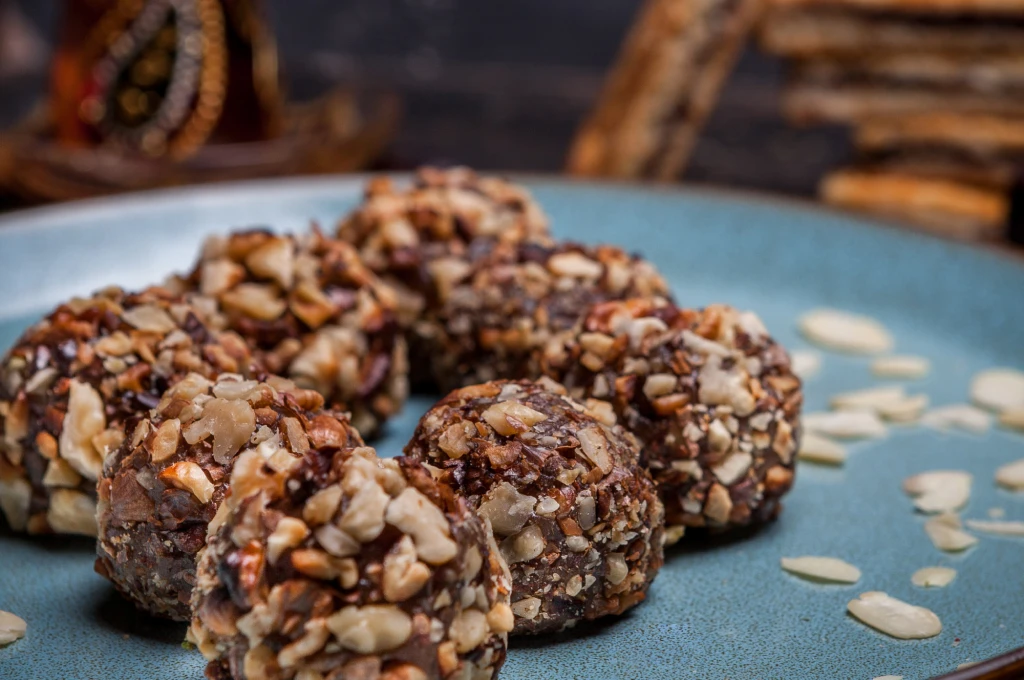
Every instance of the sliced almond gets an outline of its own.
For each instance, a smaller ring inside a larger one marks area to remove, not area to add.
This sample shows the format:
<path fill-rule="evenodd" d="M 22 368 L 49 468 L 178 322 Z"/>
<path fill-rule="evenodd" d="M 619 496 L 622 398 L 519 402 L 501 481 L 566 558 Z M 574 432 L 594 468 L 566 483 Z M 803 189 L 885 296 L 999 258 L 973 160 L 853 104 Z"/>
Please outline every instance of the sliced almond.
<path fill-rule="evenodd" d="M 839 411 L 837 412 L 822 412 L 805 414 L 802 421 L 806 431 L 826 436 L 842 439 L 877 438 L 885 436 L 888 431 L 886 426 L 874 412 L 868 411 Z"/>
<path fill-rule="evenodd" d="M 10 644 L 25 636 L 27 625 L 25 621 L 19 617 L 9 612 L 4 611 L 0 611 L 0 647 Z"/>
<path fill-rule="evenodd" d="M 957 404 L 937 408 L 927 412 L 921 417 L 920 424 L 940 430 L 947 430 L 952 428 L 964 430 L 978 434 L 983 434 L 988 431 L 991 425 L 991 417 L 987 412 L 969 404 Z"/>
<path fill-rule="evenodd" d="M 830 400 L 830 407 L 834 409 L 861 410 L 877 411 L 880 405 L 903 401 L 906 397 L 905 389 L 899 385 L 888 385 L 840 393 L 832 396 Z"/>
<path fill-rule="evenodd" d="M 877 377 L 904 379 L 919 379 L 927 376 L 930 371 L 930 363 L 928 359 L 922 357 L 909 355 L 896 355 L 885 357 L 879 357 L 871 362 L 871 373 Z"/>
<path fill-rule="evenodd" d="M 911 578 L 913 584 L 920 587 L 944 587 L 953 581 L 957 574 L 956 570 L 948 567 L 926 567 L 916 571 Z"/>
<path fill-rule="evenodd" d="M 878 676 L 872 680 L 903 680 L 903 676 L 891 675 L 887 675 L 885 676 Z"/>
<path fill-rule="evenodd" d="M 912 605 L 892 597 L 883 592 L 874 591 L 861 594 L 859 598 L 848 602 L 848 611 L 861 622 L 885 634 L 898 639 L 924 639 L 936 636 L 942 632 L 942 624 L 937 615 L 925 608 Z"/>
<path fill-rule="evenodd" d="M 988 517 L 992 519 L 1000 519 L 1006 516 L 1005 509 L 997 507 L 992 507 L 987 512 Z"/>
<path fill-rule="evenodd" d="M 798 453 L 798 459 L 815 463 L 831 465 L 841 465 L 846 462 L 847 455 L 845 447 L 838 443 L 820 435 L 808 431 L 802 436 Z"/>
<path fill-rule="evenodd" d="M 820 353 L 812 350 L 796 350 L 791 353 L 791 371 L 802 379 L 806 380 L 818 374 L 820 370 L 822 362 L 822 358 Z"/>
<path fill-rule="evenodd" d="M 1024 521 L 971 520 L 967 520 L 966 525 L 971 529 L 980 532 L 996 535 L 1016 537 L 1024 537 Z"/>
<path fill-rule="evenodd" d="M 940 470 L 920 473 L 907 478 L 903 484 L 904 492 L 914 498 L 914 505 L 920 511 L 931 514 L 958 510 L 968 503 L 973 476 L 964 471 Z"/>
<path fill-rule="evenodd" d="M 890 351 L 894 344 L 891 336 L 884 326 L 872 318 L 833 309 L 822 308 L 814 310 L 803 315 L 798 322 L 799 330 L 808 340 L 828 349 L 841 352 L 856 354 L 877 354 Z"/>
<path fill-rule="evenodd" d="M 786 571 L 812 580 L 836 583 L 852 584 L 857 582 L 861 576 L 861 571 L 856 567 L 838 558 L 811 556 L 790 558 L 781 557 L 781 566 Z"/>
<path fill-rule="evenodd" d="M 955 514 L 949 513 L 944 513 L 928 519 L 924 525 L 925 532 L 936 548 L 948 552 L 960 552 L 977 544 L 978 539 L 962 530 L 961 522 Z"/>
<path fill-rule="evenodd" d="M 880 405 L 878 409 L 878 414 L 888 421 L 899 423 L 909 423 L 918 421 L 929 405 L 929 398 L 926 394 L 911 395 L 902 400 Z"/>
<path fill-rule="evenodd" d="M 995 475 L 996 483 L 1013 491 L 1024 491 L 1024 458 L 1013 462 L 1009 463 L 998 468 Z"/>
<path fill-rule="evenodd" d="M 974 376 L 970 388 L 970 396 L 973 402 L 982 407 L 998 412 L 1018 407 L 1024 407 L 1024 372 L 1008 368 L 996 368 L 980 372 Z"/>
<path fill-rule="evenodd" d="M 1018 430 L 1024 432 L 1024 406 L 1017 406 L 1002 411 L 999 416 L 1000 425 L 1007 428 Z"/>

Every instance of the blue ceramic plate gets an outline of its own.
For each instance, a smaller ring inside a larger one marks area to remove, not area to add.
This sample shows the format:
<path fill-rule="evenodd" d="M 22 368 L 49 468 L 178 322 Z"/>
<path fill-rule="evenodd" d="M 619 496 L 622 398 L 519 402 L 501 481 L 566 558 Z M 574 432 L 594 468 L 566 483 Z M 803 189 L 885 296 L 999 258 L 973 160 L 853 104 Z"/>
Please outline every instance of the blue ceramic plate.
<path fill-rule="evenodd" d="M 1024 519 L 1024 495 L 998 490 L 992 481 L 995 467 L 1024 456 L 1024 437 L 994 428 L 987 435 L 945 434 L 915 426 L 894 428 L 885 440 L 854 444 L 846 467 L 832 470 L 803 464 L 780 521 L 748 536 L 714 543 L 687 543 L 672 551 L 646 602 L 629 615 L 553 638 L 514 640 L 502 677 L 508 680 L 547 678 L 740 679 L 802 678 L 867 679 L 891 673 L 918 680 L 951 671 L 964 662 L 983 660 L 1024 644 L 1024 539 L 985 537 L 969 553 L 953 557 L 933 549 L 899 484 L 914 472 L 944 468 L 969 469 L 976 479 L 966 518 L 986 518 L 989 508 L 1003 508 L 1007 519 Z M 893 330 L 898 350 L 931 358 L 932 374 L 912 387 L 929 394 L 934 405 L 964 402 L 972 373 L 996 365 L 1024 367 L 1024 265 L 1007 257 L 887 229 L 846 216 L 765 200 L 703 191 L 656 190 L 536 180 L 529 183 L 551 217 L 556 235 L 588 242 L 611 242 L 644 253 L 666 273 L 681 303 L 696 306 L 718 300 L 758 311 L 777 338 L 793 349 L 803 347 L 794 322 L 802 311 L 825 305 L 873 315 Z M 303 230 L 311 217 L 329 226 L 359 199 L 361 180 L 315 180 L 265 183 L 151 194 L 30 211 L 0 219 L 0 345 L 9 346 L 24 327 L 60 300 L 112 283 L 136 288 L 189 265 L 203 236 L 255 223 Z M 76 678 L 139 680 L 200 678 L 203 662 L 197 653 L 180 648 L 185 628 L 137 615 L 92 568 L 92 543 L 60 538 L 32 542 L 0 529 L 0 609 L 16 612 L 30 624 L 27 638 L 0 651 L 0 679 Z M 901 642 L 876 633 L 845 615 L 847 601 L 868 590 L 879 590 L 938 612 L 946 629 L 930 641 Z M 875 384 L 866 360 L 826 354 L 822 372 L 806 386 L 808 410 L 823 409 L 831 393 Z M 779 557 L 809 554 L 841 557 L 859 566 L 864 576 L 856 586 L 822 586 L 799 580 L 779 569 Z M 378 445 L 383 455 L 397 454 L 429 400 L 415 399 Z M 911 585 L 913 571 L 929 565 L 950 565 L 960 572 L 950 587 L 926 590 Z"/>

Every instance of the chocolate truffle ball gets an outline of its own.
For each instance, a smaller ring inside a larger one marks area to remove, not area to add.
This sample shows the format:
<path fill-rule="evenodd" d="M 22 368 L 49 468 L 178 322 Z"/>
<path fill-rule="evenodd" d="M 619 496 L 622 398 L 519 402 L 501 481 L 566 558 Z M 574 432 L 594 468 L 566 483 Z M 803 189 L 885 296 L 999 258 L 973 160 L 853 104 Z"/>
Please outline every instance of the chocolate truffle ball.
<path fill-rule="evenodd" d="M 556 336 L 571 331 L 588 308 L 599 302 L 635 297 L 669 296 L 668 286 L 652 264 L 612 246 L 589 247 L 564 242 L 550 247 L 531 244 L 494 248 L 488 255 L 469 262 L 441 261 L 449 270 L 435 277 L 440 302 L 436 309 L 427 313 L 421 327 L 428 330 L 421 333 L 432 360 L 435 382 L 444 390 L 500 378 L 510 379 L 535 378 L 540 374 L 535 361 L 536 351 Z"/>
<path fill-rule="evenodd" d="M 183 289 L 215 300 L 221 312 L 217 321 L 246 340 L 269 372 L 282 375 L 323 394 L 328 404 L 351 412 L 353 424 L 368 437 L 376 433 L 382 424 L 402 407 L 408 391 L 406 347 L 396 321 L 394 294 L 364 265 L 353 246 L 327 238 L 316 230 L 302 235 L 276 235 L 257 229 L 209 239 L 192 274 L 176 283 Z"/>
<path fill-rule="evenodd" d="M 757 315 L 717 304 L 697 312 L 645 299 L 597 305 L 584 319 L 577 335 L 565 344 L 554 342 L 544 349 L 544 372 L 565 384 L 575 396 L 611 401 L 620 423 L 636 434 L 644 446 L 644 461 L 658 485 L 665 508 L 668 541 L 679 540 L 686 526 L 724 530 L 767 521 L 778 515 L 781 497 L 792 487 L 802 401 L 801 381 L 793 374 L 787 352 L 771 338 Z"/>
<path fill-rule="evenodd" d="M 414 680 L 494 677 L 505 659 L 507 633 L 512 626 L 507 570 L 487 529 L 464 501 L 444 492 L 422 467 L 378 459 L 372 449 L 332 445 L 313 448 L 292 468 L 278 472 L 251 454 L 243 454 L 233 472 L 223 523 L 215 530 L 200 561 L 198 585 L 193 594 L 194 615 L 188 635 L 210 662 L 205 675 L 212 680 Z"/>
<path fill-rule="evenodd" d="M 284 379 L 273 377 L 263 383 L 225 374 L 214 382 L 192 373 L 169 389 L 153 410 L 128 428 L 127 439 L 106 464 L 99 485 L 99 534 L 96 571 L 111 580 L 121 593 L 147 612 L 176 620 L 188 620 L 190 596 L 196 579 L 196 555 L 206 542 L 208 527 L 225 496 L 232 467 L 239 456 L 259 460 L 272 469 L 285 471 L 313 446 L 359 446 L 363 442 L 345 415 L 318 411 L 324 402 L 317 392 L 299 389 Z"/>
<path fill-rule="evenodd" d="M 187 304 L 166 289 L 153 288 L 132 295 L 118 289 L 106 289 L 87 299 L 75 299 L 61 306 L 24 333 L 0 364 L 0 505 L 12 529 L 37 534 L 55 532 L 96 536 L 96 484 L 107 456 L 122 443 L 126 420 L 157 405 L 166 389 L 191 371 L 210 377 L 226 372 L 249 374 L 252 360 L 243 341 L 233 333 L 216 332 L 204 321 L 211 309 Z"/>
<path fill-rule="evenodd" d="M 399 191 L 388 178 L 378 178 L 369 182 L 363 203 L 341 221 L 337 231 L 338 238 L 354 245 L 368 266 L 398 291 L 403 324 L 409 328 L 432 300 L 432 263 L 439 258 L 466 258 L 471 244 L 483 241 L 497 243 L 550 242 L 547 217 L 524 188 L 496 177 L 482 177 L 467 168 L 440 169 L 424 168 L 417 172 L 411 187 Z"/>
<path fill-rule="evenodd" d="M 441 485 L 466 498 L 489 522 L 512 573 L 512 605 L 516 634 L 558 631 L 582 621 L 623 612 L 643 600 L 649 586 L 662 563 L 663 510 L 650 476 L 638 463 L 638 442 L 616 423 L 610 405 L 593 399 L 584 405 L 568 397 L 563 387 L 545 379 L 539 383 L 499 381 L 463 388 L 448 395 L 423 417 L 402 459 L 428 463 Z"/>

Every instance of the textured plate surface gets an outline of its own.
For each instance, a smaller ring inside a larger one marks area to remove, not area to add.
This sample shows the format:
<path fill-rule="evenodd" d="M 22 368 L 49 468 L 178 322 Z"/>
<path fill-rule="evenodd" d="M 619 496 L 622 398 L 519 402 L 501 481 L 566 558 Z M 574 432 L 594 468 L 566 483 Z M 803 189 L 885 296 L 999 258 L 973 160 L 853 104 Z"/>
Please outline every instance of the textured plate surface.
<path fill-rule="evenodd" d="M 976 479 L 966 518 L 985 518 L 988 508 L 1003 508 L 1007 519 L 1024 519 L 1024 495 L 998 490 L 992 480 L 995 467 L 1024 456 L 1024 437 L 996 429 L 983 436 L 899 427 L 885 440 L 851 445 L 848 465 L 836 470 L 803 465 L 780 521 L 751 535 L 725 542 L 685 544 L 672 551 L 645 604 L 626 617 L 545 640 L 514 640 L 502 679 L 573 678 L 868 679 L 888 673 L 921 680 L 1024 645 L 1024 539 L 985 537 L 967 555 L 948 556 L 933 549 L 899 484 L 911 473 L 940 468 L 969 469 Z M 867 224 L 850 217 L 729 194 L 652 190 L 530 181 L 560 237 L 619 244 L 647 255 L 667 274 L 681 303 L 696 306 L 719 300 L 758 311 L 776 337 L 791 348 L 805 347 L 795 331 L 795 317 L 812 307 L 827 305 L 873 315 L 892 329 L 899 351 L 930 357 L 933 373 L 910 387 L 928 393 L 934 405 L 964 402 L 973 372 L 1000 364 L 1024 369 L 1024 266 L 1015 260 Z M 302 230 L 311 216 L 328 226 L 359 198 L 362 181 L 318 180 L 240 185 L 195 191 L 178 191 L 38 210 L 0 219 L 0 346 L 7 347 L 28 323 L 63 298 L 112 283 L 137 287 L 188 266 L 203 235 L 257 223 Z M 119 680 L 200 678 L 203 660 L 179 646 L 185 628 L 137 615 L 92 569 L 92 544 L 83 540 L 27 541 L 0 527 L 0 607 L 28 620 L 28 638 L 0 651 L 0 679 L 54 678 Z M 845 602 L 868 590 L 879 590 L 938 612 L 946 629 L 930 641 L 900 642 L 877 634 L 845 615 Z M 829 394 L 874 384 L 866 360 L 825 354 L 822 372 L 806 384 L 808 410 L 825 409 Z M 840 557 L 860 567 L 864 576 L 856 586 L 813 585 L 780 571 L 779 557 L 807 554 Z M 378 446 L 383 455 L 397 454 L 429 400 L 414 400 Z M 947 588 L 924 590 L 910 584 L 913 571 L 931 565 L 952 565 L 960 574 Z"/>

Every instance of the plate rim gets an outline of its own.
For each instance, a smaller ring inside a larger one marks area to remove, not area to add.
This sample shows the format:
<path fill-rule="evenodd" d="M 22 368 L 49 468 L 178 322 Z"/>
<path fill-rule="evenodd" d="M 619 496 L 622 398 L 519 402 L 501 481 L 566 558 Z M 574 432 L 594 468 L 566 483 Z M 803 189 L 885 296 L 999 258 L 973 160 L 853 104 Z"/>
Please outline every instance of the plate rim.
<path fill-rule="evenodd" d="M 699 183 L 652 183 L 615 179 L 576 178 L 557 174 L 483 170 L 479 174 L 500 176 L 515 182 L 559 188 L 605 188 L 658 196 L 679 196 L 755 207 L 766 206 L 783 211 L 842 220 L 841 229 L 868 229 L 883 238 L 932 243 L 953 254 L 964 253 L 1017 268 L 1024 274 L 1024 249 L 1015 246 L 1003 247 L 995 243 L 958 241 L 927 232 L 914 230 L 897 220 L 824 205 L 807 198 L 775 194 L 766 191 Z M 0 215 L 0 242 L 5 235 L 73 227 L 75 222 L 101 218 L 107 213 L 115 214 L 127 208 L 150 208 L 157 210 L 163 205 L 186 198 L 201 210 L 203 202 L 223 202 L 226 194 L 246 195 L 256 191 L 266 199 L 304 193 L 321 194 L 332 187 L 362 188 L 370 179 L 386 177 L 405 182 L 415 176 L 411 171 L 381 172 L 310 175 L 230 181 L 210 184 L 169 187 L 89 198 L 19 209 Z M 1024 645 L 980 662 L 975 666 L 936 676 L 931 680 L 1009 680 L 1015 676 L 1008 673 L 1024 672 Z"/>

